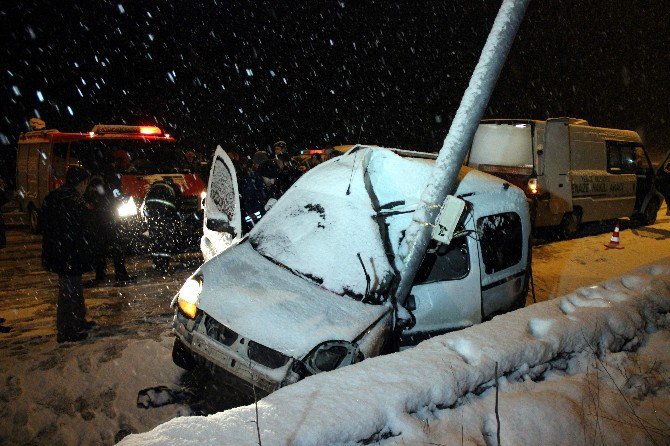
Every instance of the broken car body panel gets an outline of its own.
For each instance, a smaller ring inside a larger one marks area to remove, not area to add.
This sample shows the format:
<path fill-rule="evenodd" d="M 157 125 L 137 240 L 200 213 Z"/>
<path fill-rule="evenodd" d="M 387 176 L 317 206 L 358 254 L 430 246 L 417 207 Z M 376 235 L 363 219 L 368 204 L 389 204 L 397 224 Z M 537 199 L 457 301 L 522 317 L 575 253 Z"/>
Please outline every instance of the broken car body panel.
<path fill-rule="evenodd" d="M 217 366 L 269 392 L 309 374 L 340 367 L 380 353 L 391 338 L 399 314 L 411 314 L 389 301 L 401 264 L 400 245 L 434 164 L 434 155 L 357 145 L 344 155 L 315 167 L 296 182 L 243 240 L 202 265 L 194 275 L 203 279 L 197 302 L 199 314 L 194 321 L 177 311 L 174 331 L 188 349 Z M 426 280 L 412 288 L 416 325 L 406 328 L 402 337 L 408 342 L 480 322 L 484 318 L 506 310 L 526 294 L 530 222 L 524 192 L 498 178 L 463 167 L 455 194 L 468 202 L 460 231 L 447 248 L 437 245 L 434 264 L 427 264 Z M 502 239 L 509 233 L 517 247 L 507 246 Z M 486 235 L 488 245 L 482 245 L 479 234 Z M 504 248 L 500 256 L 495 250 L 498 245 Z M 514 226 L 514 231 L 495 231 Z"/>

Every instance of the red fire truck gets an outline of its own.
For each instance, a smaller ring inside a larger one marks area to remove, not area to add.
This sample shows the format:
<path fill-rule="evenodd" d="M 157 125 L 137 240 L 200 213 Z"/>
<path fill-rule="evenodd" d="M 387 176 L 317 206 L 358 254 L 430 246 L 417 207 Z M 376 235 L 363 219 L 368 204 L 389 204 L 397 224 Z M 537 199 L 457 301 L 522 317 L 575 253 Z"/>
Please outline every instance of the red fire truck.
<path fill-rule="evenodd" d="M 20 135 L 18 143 L 16 185 L 22 210 L 28 213 L 31 229 L 37 232 L 39 208 L 47 193 L 63 184 L 66 171 L 70 166 L 77 165 L 87 168 L 94 174 L 108 173 L 111 168 L 120 180 L 120 189 L 114 191 L 119 199 L 117 213 L 121 224 L 126 227 L 124 232 L 135 241 L 144 233 L 140 209 L 148 189 L 154 182 L 168 180 L 177 185 L 181 192 L 178 205 L 183 222 L 187 227 L 191 221 L 196 248 L 202 225 L 202 200 L 205 194 L 205 185 L 201 177 L 199 167 L 188 162 L 181 150 L 177 149 L 174 138 L 155 126 L 103 125 L 98 124 L 88 133 L 66 133 L 54 129 L 30 131 Z"/>

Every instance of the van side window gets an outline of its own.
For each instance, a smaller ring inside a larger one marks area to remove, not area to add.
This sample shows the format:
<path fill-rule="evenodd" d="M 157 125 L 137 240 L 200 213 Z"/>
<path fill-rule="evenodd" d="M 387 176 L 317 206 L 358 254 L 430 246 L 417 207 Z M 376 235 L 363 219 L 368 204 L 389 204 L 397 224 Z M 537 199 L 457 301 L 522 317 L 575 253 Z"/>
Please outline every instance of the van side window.
<path fill-rule="evenodd" d="M 480 239 L 482 254 L 482 260 L 484 264 L 486 274 L 492 274 L 510 267 L 517 264 L 521 260 L 523 243 L 522 236 L 522 228 L 519 215 L 513 212 L 507 212 L 483 217 L 478 219 L 477 226 Z"/>
<path fill-rule="evenodd" d="M 645 155 L 644 149 L 640 146 L 635 144 L 612 141 L 606 141 L 607 146 L 608 172 L 618 174 L 624 174 L 645 173 L 649 167 L 648 161 Z"/>
<path fill-rule="evenodd" d="M 422 263 L 415 277 L 414 284 L 428 283 L 460 279 L 468 275 L 470 268 L 470 259 L 467 241 L 467 237 L 463 236 L 452 239 L 449 245 L 440 244 L 435 241 L 431 241 Z"/>

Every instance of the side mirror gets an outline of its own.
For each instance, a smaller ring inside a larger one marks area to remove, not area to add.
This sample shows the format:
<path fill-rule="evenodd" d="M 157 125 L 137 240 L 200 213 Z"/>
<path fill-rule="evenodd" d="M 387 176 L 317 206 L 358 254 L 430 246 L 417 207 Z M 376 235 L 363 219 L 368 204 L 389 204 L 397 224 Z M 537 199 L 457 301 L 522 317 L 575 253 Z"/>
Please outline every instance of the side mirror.
<path fill-rule="evenodd" d="M 234 238 L 236 235 L 234 228 L 230 225 L 229 221 L 221 219 L 211 219 L 207 218 L 206 227 L 210 230 L 218 232 L 223 232 L 228 233 Z"/>

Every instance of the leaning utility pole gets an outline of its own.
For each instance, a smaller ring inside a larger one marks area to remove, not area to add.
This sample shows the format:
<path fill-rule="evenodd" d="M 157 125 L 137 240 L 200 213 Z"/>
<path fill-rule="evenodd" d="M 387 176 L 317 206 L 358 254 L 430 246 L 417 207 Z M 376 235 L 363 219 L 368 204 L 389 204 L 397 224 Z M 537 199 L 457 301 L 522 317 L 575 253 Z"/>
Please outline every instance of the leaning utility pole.
<path fill-rule="evenodd" d="M 470 144 L 489 100 L 530 0 L 503 0 L 502 4 L 474 71 L 438 156 L 428 184 L 422 194 L 420 203 L 414 212 L 412 221 L 407 231 L 400 253 L 405 265 L 395 296 L 398 303 L 403 306 L 431 238 L 432 228 L 446 196 L 454 190 L 458 173 L 467 153 Z"/>

